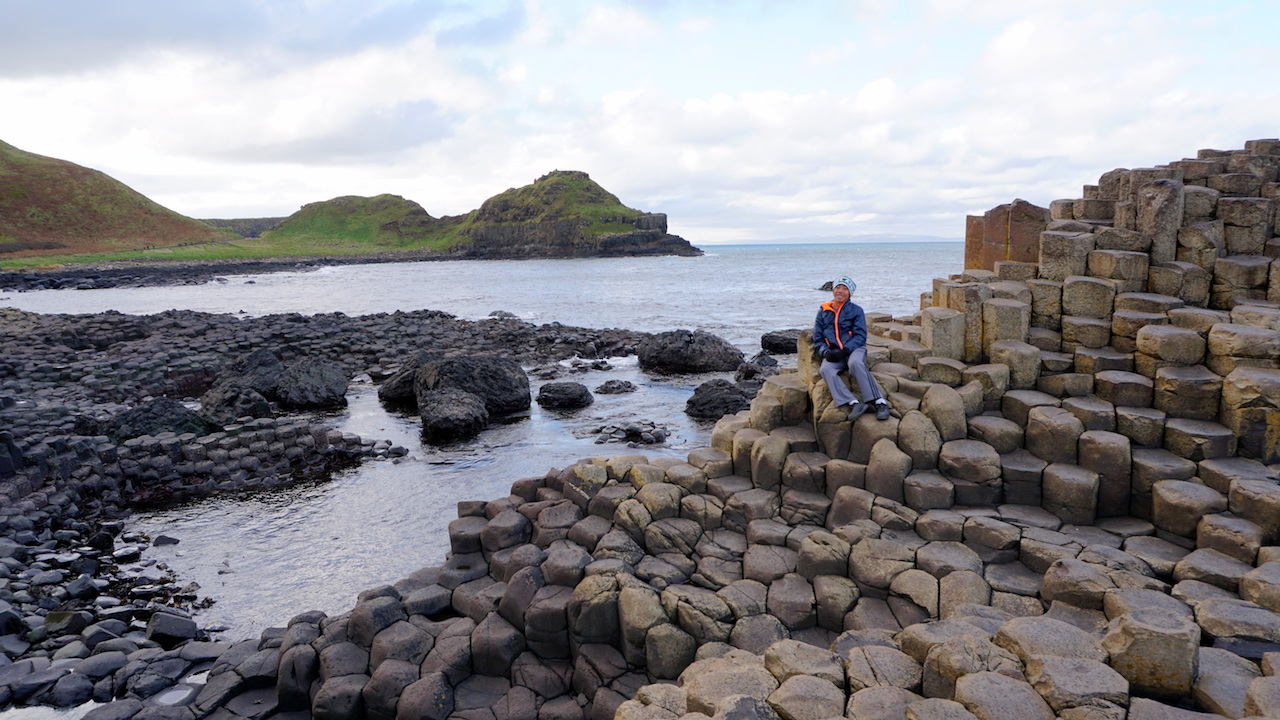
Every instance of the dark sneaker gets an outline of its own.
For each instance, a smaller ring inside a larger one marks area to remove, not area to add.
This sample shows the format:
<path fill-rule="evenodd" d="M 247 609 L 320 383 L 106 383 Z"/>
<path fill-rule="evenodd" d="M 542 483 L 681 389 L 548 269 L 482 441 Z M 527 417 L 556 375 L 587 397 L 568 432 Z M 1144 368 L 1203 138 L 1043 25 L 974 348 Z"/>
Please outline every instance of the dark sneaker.
<path fill-rule="evenodd" d="M 859 402 L 851 405 L 848 418 L 851 422 L 857 420 L 868 408 L 867 403 Z"/>
<path fill-rule="evenodd" d="M 875 412 L 877 420 L 883 421 L 889 419 L 890 415 L 890 406 L 886 403 L 878 403 Z"/>

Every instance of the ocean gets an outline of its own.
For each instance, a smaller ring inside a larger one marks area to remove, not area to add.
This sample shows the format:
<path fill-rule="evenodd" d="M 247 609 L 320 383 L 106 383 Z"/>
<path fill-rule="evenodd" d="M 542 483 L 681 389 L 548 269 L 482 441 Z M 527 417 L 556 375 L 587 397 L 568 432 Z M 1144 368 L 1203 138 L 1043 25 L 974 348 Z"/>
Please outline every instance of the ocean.
<path fill-rule="evenodd" d="M 230 641 L 248 638 L 312 608 L 335 614 L 351 608 L 359 591 L 397 580 L 422 567 L 442 563 L 448 548 L 447 527 L 458 501 L 505 498 L 513 481 L 572 464 L 577 458 L 636 453 L 679 457 L 708 444 L 711 425 L 685 416 L 684 403 L 698 384 L 715 376 L 659 376 L 639 371 L 634 358 L 611 359 L 611 369 L 564 376 L 593 388 L 608 379 L 628 380 L 639 387 L 635 393 L 596 396 L 595 404 L 574 413 L 544 411 L 534 404 L 527 418 L 487 430 L 472 441 L 442 449 L 420 444 L 417 419 L 384 411 L 370 382 L 353 383 L 347 410 L 322 417 L 342 430 L 403 445 L 411 454 L 400 461 L 370 462 L 325 481 L 270 492 L 215 498 L 133 515 L 128 528 L 178 538 L 179 544 L 148 549 L 146 557 L 166 564 L 184 581 L 196 581 L 214 604 L 197 618 L 203 625 L 223 628 L 216 637 Z M 140 315 L 176 309 L 251 315 L 340 312 L 352 315 L 434 308 L 471 320 L 504 310 L 530 322 L 657 332 L 680 328 L 712 331 L 754 356 L 763 332 L 810 326 L 818 305 L 830 296 L 818 288 L 834 278 L 848 274 L 858 285 L 852 298 L 868 311 L 907 316 L 919 309 L 920 294 L 931 289 L 931 280 L 963 270 L 963 243 L 923 243 L 726 245 L 705 247 L 705 256 L 601 259 L 432 262 L 334 266 L 310 271 L 228 276 L 200 286 L 44 291 L 0 294 L 0 305 L 45 313 L 90 313 L 111 310 Z M 667 427 L 670 437 L 664 445 L 639 450 L 595 443 L 594 429 L 613 422 L 642 419 Z"/>

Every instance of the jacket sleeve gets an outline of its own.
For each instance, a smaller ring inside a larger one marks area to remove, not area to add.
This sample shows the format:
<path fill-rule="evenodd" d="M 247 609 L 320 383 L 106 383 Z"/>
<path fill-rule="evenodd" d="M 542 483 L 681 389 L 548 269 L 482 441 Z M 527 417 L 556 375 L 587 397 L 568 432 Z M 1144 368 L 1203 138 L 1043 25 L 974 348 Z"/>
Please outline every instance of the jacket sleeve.
<path fill-rule="evenodd" d="M 856 310 L 853 318 L 852 337 L 849 345 L 851 349 L 856 349 L 865 346 L 867 338 L 867 330 L 865 316 L 864 312 L 860 306 L 855 306 Z"/>
<path fill-rule="evenodd" d="M 823 310 L 819 309 L 814 322 L 813 339 L 814 347 L 820 356 L 825 357 L 829 344 L 823 321 Z"/>

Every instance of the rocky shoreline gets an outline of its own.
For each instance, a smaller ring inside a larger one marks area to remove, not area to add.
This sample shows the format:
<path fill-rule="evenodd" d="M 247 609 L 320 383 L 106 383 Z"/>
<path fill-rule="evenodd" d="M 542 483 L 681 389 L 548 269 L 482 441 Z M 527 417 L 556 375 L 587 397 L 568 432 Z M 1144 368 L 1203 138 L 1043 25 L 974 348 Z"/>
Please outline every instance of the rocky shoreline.
<path fill-rule="evenodd" d="M 191 616 L 203 602 L 198 589 L 141 555 L 147 544 L 166 540 L 122 533 L 120 519 L 133 507 L 321 479 L 339 467 L 370 460 L 394 461 L 408 452 L 385 441 L 340 432 L 279 406 L 266 417 L 245 417 L 184 429 L 170 413 L 148 432 L 135 426 L 122 437 L 119 420 L 172 396 L 192 405 L 236 365 L 236 359 L 260 350 L 287 363 L 323 361 L 341 369 L 341 390 L 356 374 L 384 379 L 425 346 L 445 357 L 515 347 L 529 348 L 528 362 L 551 364 L 538 374 L 552 377 L 559 359 L 629 354 L 646 333 L 531 325 L 505 316 L 472 323 L 432 310 L 361 317 L 281 315 L 241 320 L 235 316 L 173 311 L 151 316 L 129 316 L 111 312 L 89 315 L 46 315 L 0 309 L 0 537 L 0 706 L 37 703 L 64 706 L 128 695 L 148 698 L 193 672 L 203 672 L 226 646 L 212 642 Z"/>
<path fill-rule="evenodd" d="M 19 292 L 48 289 L 95 289 L 205 284 L 229 275 L 238 275 L 304 271 L 328 266 L 404 262 L 420 262 L 468 259 L 427 251 L 405 251 L 371 254 L 304 257 L 252 260 L 175 261 L 171 260 L 137 261 L 121 261 L 62 267 L 48 270 L 0 272 L 0 292 Z"/>
<path fill-rule="evenodd" d="M 55 269 L 26 271 L 0 270 L 0 292 L 20 292 L 49 289 L 99 289 L 203 284 L 236 275 L 305 271 L 328 266 L 437 261 L 515 259 L 544 259 L 578 257 L 564 248 L 541 248 L 532 243 L 515 249 L 505 248 L 478 249 L 464 253 L 448 253 L 426 250 L 394 251 L 346 255 L 188 261 L 168 260 L 133 260 L 62 266 Z M 664 255 L 697 256 L 703 253 L 682 240 L 683 245 L 666 243 L 666 238 L 676 237 L 648 231 L 618 235 L 618 241 L 607 242 L 597 251 L 586 257 L 622 257 L 640 255 Z"/>
<path fill-rule="evenodd" d="M 25 703 L 109 691 L 118 699 L 91 710 L 90 719 L 279 717 L 500 720 L 822 720 L 826 718 L 1140 720 L 1280 717 L 1280 237 L 1275 236 L 1280 185 L 1280 140 L 1258 140 L 1237 151 L 1208 150 L 1164 167 L 1109 171 L 1077 201 L 1003 206 L 970 224 L 967 271 L 936 281 L 913 317 L 869 313 L 868 362 L 894 408 L 888 421 L 834 407 L 807 332 L 798 336 L 798 366 L 767 377 L 748 409 L 719 419 L 710 444 L 680 459 L 624 454 L 582 459 L 538 477 L 516 479 L 507 497 L 459 501 L 446 562 L 361 593 L 348 613 L 303 612 L 258 638 L 219 648 L 165 634 L 171 612 L 152 613 L 152 646 L 110 657 L 124 666 L 104 673 L 82 634 L 80 657 L 49 658 L 54 648 L 0 669 L 0 686 Z M 266 323 L 257 338 L 368 369 L 391 348 L 369 351 L 356 326 L 385 343 L 433 320 L 420 314 L 399 325 L 395 315 L 358 319 L 324 316 Z M 58 332 L 68 343 L 13 364 L 52 399 L 78 393 L 89 368 L 48 359 L 105 332 L 134 334 L 129 319 L 96 317 L 86 328 Z M 184 327 L 175 377 L 136 366 L 139 381 L 184 386 L 204 371 L 202 337 L 240 351 L 227 320 L 171 313 L 148 320 L 154 328 Z M 92 490 L 93 466 L 47 443 L 51 451 L 31 454 L 54 494 L 5 485 L 32 508 L 93 506 L 94 492 L 62 492 L 61 473 Z M 576 342 L 601 354 L 637 349 L 640 339 L 574 330 Z M 57 542 L 61 525 L 42 529 L 24 512 L 10 546 Z M 568 348 L 570 338 L 525 327 L 525 342 Z M 5 326 L 41 327 L 39 317 L 15 315 Z M 497 324 L 472 337 L 500 335 Z"/>

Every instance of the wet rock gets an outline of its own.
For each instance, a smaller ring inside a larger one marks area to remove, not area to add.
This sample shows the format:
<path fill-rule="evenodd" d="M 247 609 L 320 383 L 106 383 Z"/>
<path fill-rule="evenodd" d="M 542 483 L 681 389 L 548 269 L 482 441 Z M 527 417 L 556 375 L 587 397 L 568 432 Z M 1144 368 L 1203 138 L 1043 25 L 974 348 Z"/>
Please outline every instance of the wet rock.
<path fill-rule="evenodd" d="M 622 380 L 612 379 L 606 381 L 595 388 L 594 392 L 598 394 L 618 394 L 634 392 L 638 389 L 632 382 Z"/>
<path fill-rule="evenodd" d="M 588 406 L 594 402 L 592 395 L 584 384 L 573 382 L 556 382 L 543 384 L 540 388 L 537 397 L 537 403 L 544 408 L 555 409 L 576 409 Z"/>
<path fill-rule="evenodd" d="M 433 443 L 445 443 L 470 438 L 487 428 L 489 423 L 489 414 L 482 397 L 454 388 L 442 388 L 424 392 L 418 395 L 417 400 L 422 421 L 424 438 Z"/>
<path fill-rule="evenodd" d="M 668 429 L 651 421 L 641 420 L 632 422 L 606 425 L 598 428 L 594 431 L 597 436 L 595 443 L 626 443 L 632 445 L 645 445 L 660 444 L 666 441 L 668 434 Z"/>
<path fill-rule="evenodd" d="M 732 371 L 742 362 L 743 354 L 727 342 L 717 336 L 701 331 L 673 330 L 646 338 L 636 348 L 641 369 L 675 373 L 690 373 L 724 371 Z"/>
<path fill-rule="evenodd" d="M 443 359 L 425 364 L 416 372 L 414 386 L 419 408 L 423 407 L 424 395 L 430 391 L 448 388 L 471 393 L 482 400 L 487 411 L 492 414 L 508 414 L 528 409 L 531 402 L 531 391 L 527 375 L 516 361 L 508 358 L 491 356 L 468 356 Z"/>
<path fill-rule="evenodd" d="M 761 347 L 764 352 L 775 354 L 789 354 L 796 353 L 798 338 L 801 331 L 793 329 L 791 330 L 778 330 L 765 333 L 761 336 Z"/>
<path fill-rule="evenodd" d="M 685 412 L 692 417 L 702 419 L 715 420 L 727 414 L 737 413 L 750 407 L 751 395 L 736 385 L 724 379 L 713 379 L 699 385 L 686 403 Z"/>
<path fill-rule="evenodd" d="M 414 410 L 418 407 L 414 387 L 416 374 L 420 368 L 429 363 L 443 358 L 439 353 L 427 350 L 419 350 L 408 360 L 401 365 L 398 370 L 383 381 L 378 390 L 378 396 L 381 401 L 391 406 Z"/>
<path fill-rule="evenodd" d="M 276 396 L 283 407 L 296 410 L 313 409 L 333 409 L 347 406 L 345 396 L 349 379 L 345 371 L 336 364 L 322 359 L 308 358 L 287 367 L 279 376 L 276 389 Z"/>
<path fill-rule="evenodd" d="M 180 616 L 165 612 L 156 612 L 147 623 L 147 639 L 152 640 L 165 647 L 172 647 L 182 642 L 195 638 L 199 632 L 197 624 L 189 618 Z"/>

